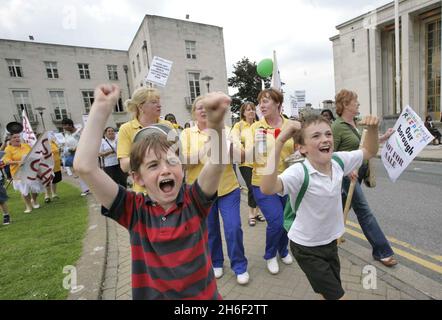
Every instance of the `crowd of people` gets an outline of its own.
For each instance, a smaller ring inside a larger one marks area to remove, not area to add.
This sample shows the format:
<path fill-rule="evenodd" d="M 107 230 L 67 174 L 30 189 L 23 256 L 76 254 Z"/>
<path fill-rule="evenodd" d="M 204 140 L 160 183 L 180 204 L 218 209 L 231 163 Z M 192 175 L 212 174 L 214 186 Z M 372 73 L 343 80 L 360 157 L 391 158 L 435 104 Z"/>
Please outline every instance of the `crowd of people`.
<path fill-rule="evenodd" d="M 249 274 L 240 207 L 241 199 L 240 176 L 247 186 L 248 226 L 253 228 L 258 221 L 267 223 L 263 256 L 268 271 L 274 275 L 280 272 L 279 262 L 289 265 L 296 261 L 304 272 L 314 290 L 325 299 L 341 299 L 346 296 L 341 284 L 337 241 L 344 233 L 343 209 L 351 180 L 357 180 L 351 203 L 362 230 L 373 249 L 373 258 L 390 268 L 398 263 L 390 246 L 364 196 L 360 180 L 367 170 L 366 161 L 377 153 L 379 143 L 387 140 L 393 133 L 392 128 L 382 135 L 378 134 L 379 118 L 367 115 L 360 124 L 355 119 L 359 114 L 358 96 L 354 91 L 342 90 L 336 95 L 337 117 L 329 110 L 324 110 L 320 115 L 307 117 L 301 121 L 288 119 L 282 115 L 283 95 L 273 88 L 263 90 L 257 98 L 263 118 L 257 119 L 255 103 L 247 102 L 240 107 L 240 121 L 231 128 L 225 126 L 224 117 L 232 100 L 223 93 L 212 93 L 196 98 L 192 107 L 192 123 L 181 127 L 172 113 L 162 119 L 160 93 L 156 88 L 140 87 L 124 105 L 134 118 L 122 125 L 117 135 L 113 127 L 104 127 L 120 92 L 116 85 L 101 85 L 95 91 L 95 98 L 88 121 L 82 130 L 76 129 L 70 119 L 63 120 L 65 143 L 60 147 L 52 140 L 51 147 L 55 163 L 53 185 L 43 190 L 14 181 L 12 186 L 22 194 L 27 213 L 39 206 L 36 194 L 45 191 L 45 203 L 57 198 L 55 184 L 61 180 L 61 162 L 78 176 L 82 195 L 87 195 L 90 190 L 103 207 L 103 214 L 127 228 L 131 235 L 133 299 L 220 299 L 215 281 L 224 275 L 223 232 L 231 268 L 239 285 L 246 285 L 253 275 Z M 12 135 L 2 161 L 10 167 L 12 177 L 30 147 L 20 141 L 20 135 Z M 0 204 L 4 214 L 4 225 L 10 222 L 5 189 L 0 185 Z M 361 133 L 358 128 L 361 123 L 368 128 L 367 142 L 360 148 Z M 305 159 L 292 165 L 287 161 L 297 151 Z M 133 180 L 132 191 L 128 186 L 128 176 Z"/>

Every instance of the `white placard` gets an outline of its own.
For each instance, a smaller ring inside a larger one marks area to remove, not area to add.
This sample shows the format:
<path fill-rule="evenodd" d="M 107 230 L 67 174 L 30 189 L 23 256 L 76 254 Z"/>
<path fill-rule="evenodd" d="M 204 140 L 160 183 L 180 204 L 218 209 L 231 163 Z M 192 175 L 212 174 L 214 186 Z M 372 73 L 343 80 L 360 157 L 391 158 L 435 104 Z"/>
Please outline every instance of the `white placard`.
<path fill-rule="evenodd" d="M 64 144 L 65 142 L 65 138 L 63 134 L 64 133 L 54 133 L 54 138 L 55 136 L 56 141 L 59 146 Z"/>
<path fill-rule="evenodd" d="M 88 114 L 83 114 L 82 117 L 82 119 L 84 127 L 85 127 L 88 119 Z"/>
<path fill-rule="evenodd" d="M 433 139 L 433 138 L 418 115 L 408 105 L 403 111 L 394 127 L 395 132 L 385 144 L 381 152 L 381 158 L 384 165 L 391 180 L 391 181 L 395 182 L 406 168 L 413 160 Z"/>
<path fill-rule="evenodd" d="M 145 83 L 149 82 L 162 87 L 165 87 L 172 67 L 173 62 L 156 56 L 154 56 L 149 72 L 145 79 Z"/>

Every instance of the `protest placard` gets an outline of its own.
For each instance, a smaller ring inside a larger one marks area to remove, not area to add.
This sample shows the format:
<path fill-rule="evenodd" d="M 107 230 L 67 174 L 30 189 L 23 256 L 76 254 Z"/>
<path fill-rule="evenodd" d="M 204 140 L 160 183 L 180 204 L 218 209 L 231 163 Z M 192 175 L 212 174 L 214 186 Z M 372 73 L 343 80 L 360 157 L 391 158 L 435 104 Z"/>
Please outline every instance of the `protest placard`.
<path fill-rule="evenodd" d="M 151 66 L 148 74 L 145 79 L 145 83 L 149 82 L 162 87 L 165 87 L 172 67 L 173 62 L 168 60 L 163 59 L 159 57 L 155 56 L 152 61 L 152 65 Z"/>
<path fill-rule="evenodd" d="M 385 144 L 381 152 L 381 158 L 383 163 L 392 182 L 396 181 L 402 173 L 419 153 L 433 140 L 433 138 L 418 115 L 413 110 L 411 107 L 407 106 L 403 111 L 394 127 L 395 132 Z"/>

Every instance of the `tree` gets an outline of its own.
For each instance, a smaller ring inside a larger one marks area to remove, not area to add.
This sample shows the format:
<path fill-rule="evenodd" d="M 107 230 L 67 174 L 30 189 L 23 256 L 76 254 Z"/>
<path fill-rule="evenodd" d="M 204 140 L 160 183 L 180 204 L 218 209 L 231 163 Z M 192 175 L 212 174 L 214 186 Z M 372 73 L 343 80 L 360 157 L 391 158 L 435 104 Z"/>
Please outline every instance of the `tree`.
<path fill-rule="evenodd" d="M 231 112 L 237 112 L 243 102 L 248 101 L 257 104 L 257 98 L 262 89 L 262 84 L 261 80 L 262 78 L 258 75 L 256 70 L 257 66 L 256 62 L 251 62 L 247 57 L 243 57 L 234 67 L 233 76 L 228 79 L 228 83 L 229 87 L 238 89 L 238 92 L 232 96 L 232 103 Z M 270 78 L 263 79 L 267 88 L 270 86 Z"/>

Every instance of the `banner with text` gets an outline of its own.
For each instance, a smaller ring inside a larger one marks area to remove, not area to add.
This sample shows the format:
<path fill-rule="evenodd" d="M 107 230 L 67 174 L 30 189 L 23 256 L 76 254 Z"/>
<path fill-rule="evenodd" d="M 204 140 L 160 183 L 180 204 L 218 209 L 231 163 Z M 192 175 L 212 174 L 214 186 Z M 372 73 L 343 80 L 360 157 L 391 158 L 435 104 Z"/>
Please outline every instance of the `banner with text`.
<path fill-rule="evenodd" d="M 394 183 L 413 160 L 433 139 L 433 138 L 418 115 L 408 105 L 403 111 L 394 127 L 395 132 L 385 144 L 381 152 L 381 158 L 384 165 L 391 180 Z"/>
<path fill-rule="evenodd" d="M 46 131 L 37 141 L 30 152 L 23 161 L 23 163 L 13 178 L 31 184 L 36 182 L 40 183 L 44 186 L 48 186 L 53 178 L 53 172 L 54 162 L 48 137 L 48 133 Z"/>
<path fill-rule="evenodd" d="M 154 56 L 149 72 L 145 79 L 145 83 L 149 82 L 162 87 L 165 87 L 172 67 L 173 62 L 168 60 L 166 60 L 156 56 Z"/>

